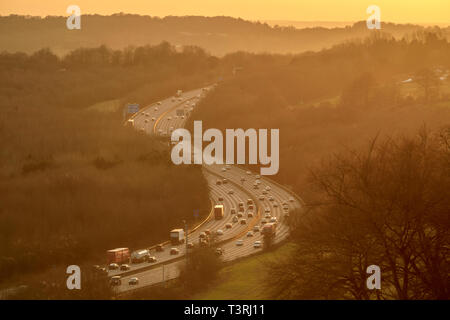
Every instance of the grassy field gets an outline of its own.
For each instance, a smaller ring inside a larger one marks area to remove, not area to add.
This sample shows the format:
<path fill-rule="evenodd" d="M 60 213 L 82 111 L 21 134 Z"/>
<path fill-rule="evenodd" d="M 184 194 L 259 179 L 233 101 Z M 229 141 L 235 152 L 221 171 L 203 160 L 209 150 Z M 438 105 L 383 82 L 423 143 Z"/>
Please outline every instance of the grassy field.
<path fill-rule="evenodd" d="M 273 251 L 244 259 L 231 265 L 225 267 L 220 271 L 217 283 L 204 291 L 193 296 L 192 299 L 199 300 L 220 300 L 235 299 L 239 300 L 244 299 L 257 299 L 262 300 L 271 298 L 266 291 L 265 284 L 265 278 L 268 273 L 268 265 L 285 257 L 294 251 L 295 245 L 291 243 L 287 243 Z"/>

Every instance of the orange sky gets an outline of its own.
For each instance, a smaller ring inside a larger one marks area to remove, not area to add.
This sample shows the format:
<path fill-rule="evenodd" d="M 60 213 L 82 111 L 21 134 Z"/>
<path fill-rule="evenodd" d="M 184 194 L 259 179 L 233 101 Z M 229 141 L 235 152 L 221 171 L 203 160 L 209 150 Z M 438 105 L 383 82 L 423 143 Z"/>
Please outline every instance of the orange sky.
<path fill-rule="evenodd" d="M 367 20 L 366 8 L 373 3 L 381 8 L 381 21 L 421 23 L 450 23 L 450 0 L 311 0 L 307 1 L 301 0 L 69 0 L 0 0 L 0 15 L 7 15 L 11 13 L 37 15 L 65 15 L 66 8 L 73 3 L 81 8 L 83 14 L 91 13 L 108 14 L 122 12 L 156 16 L 177 15 L 203 15 L 208 16 L 223 15 L 237 17 L 252 20 L 286 20 L 309 21 L 352 21 Z"/>

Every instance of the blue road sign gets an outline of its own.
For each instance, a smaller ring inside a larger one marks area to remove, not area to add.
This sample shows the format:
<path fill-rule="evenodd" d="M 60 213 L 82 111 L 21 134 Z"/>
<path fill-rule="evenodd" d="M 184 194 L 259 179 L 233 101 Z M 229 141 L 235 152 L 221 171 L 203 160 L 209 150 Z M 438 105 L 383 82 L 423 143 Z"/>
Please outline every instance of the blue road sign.
<path fill-rule="evenodd" d="M 139 104 L 128 104 L 127 108 L 127 112 L 132 114 L 133 113 L 137 113 L 139 110 Z"/>

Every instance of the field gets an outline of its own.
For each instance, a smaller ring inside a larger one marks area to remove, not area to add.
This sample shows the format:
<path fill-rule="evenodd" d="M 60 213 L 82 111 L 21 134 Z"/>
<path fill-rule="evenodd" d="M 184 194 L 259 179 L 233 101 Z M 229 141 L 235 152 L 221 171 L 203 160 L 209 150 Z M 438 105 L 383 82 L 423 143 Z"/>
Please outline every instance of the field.
<path fill-rule="evenodd" d="M 272 263 L 281 259 L 287 256 L 294 251 L 295 245 L 291 243 L 287 243 L 272 251 L 247 258 L 225 267 L 220 272 L 217 284 L 193 296 L 192 299 L 199 300 L 221 300 L 234 299 L 238 300 L 249 299 L 262 299 L 260 300 L 270 299 L 265 287 L 265 278 L 268 274 L 267 266 Z"/>

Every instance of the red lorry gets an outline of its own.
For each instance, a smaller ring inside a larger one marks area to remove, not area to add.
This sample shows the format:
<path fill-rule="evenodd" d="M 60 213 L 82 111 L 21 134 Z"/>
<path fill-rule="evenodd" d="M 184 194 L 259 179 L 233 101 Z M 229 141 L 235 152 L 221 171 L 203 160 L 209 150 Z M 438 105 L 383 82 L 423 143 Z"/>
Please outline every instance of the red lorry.
<path fill-rule="evenodd" d="M 108 250 L 107 253 L 107 258 L 108 264 L 115 263 L 120 264 L 124 263 L 128 263 L 130 258 L 130 253 L 129 248 L 115 248 L 117 249 Z"/>
<path fill-rule="evenodd" d="M 265 224 L 261 232 L 264 236 L 269 237 L 275 236 L 276 230 L 276 223 L 269 223 Z"/>

